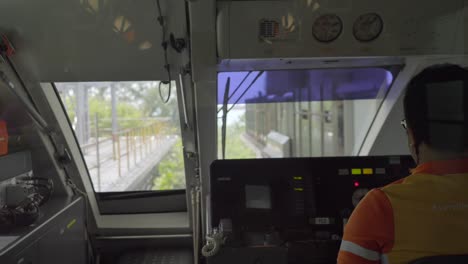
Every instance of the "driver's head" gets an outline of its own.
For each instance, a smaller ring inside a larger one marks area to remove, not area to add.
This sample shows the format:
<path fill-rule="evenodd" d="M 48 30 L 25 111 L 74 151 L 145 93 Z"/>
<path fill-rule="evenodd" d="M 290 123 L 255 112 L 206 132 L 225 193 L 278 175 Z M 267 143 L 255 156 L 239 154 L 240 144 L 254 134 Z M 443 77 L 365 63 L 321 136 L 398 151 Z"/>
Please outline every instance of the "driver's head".
<path fill-rule="evenodd" d="M 448 64 L 430 66 L 424 70 L 413 78 L 408 85 L 404 99 L 404 111 L 407 128 L 410 149 L 413 156 L 418 163 L 421 163 L 434 160 L 462 158 L 468 156 L 468 70 L 456 65 Z"/>

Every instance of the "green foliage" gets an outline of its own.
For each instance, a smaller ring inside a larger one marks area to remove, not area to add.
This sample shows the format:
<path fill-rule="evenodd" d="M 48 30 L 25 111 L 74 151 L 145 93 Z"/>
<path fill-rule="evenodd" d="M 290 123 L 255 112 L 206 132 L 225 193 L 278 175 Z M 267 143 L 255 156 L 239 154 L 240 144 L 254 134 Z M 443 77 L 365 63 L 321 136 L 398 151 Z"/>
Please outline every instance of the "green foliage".
<path fill-rule="evenodd" d="M 153 190 L 166 190 L 181 189 L 185 189 L 185 178 L 184 163 L 182 149 L 182 142 L 180 138 L 179 138 L 171 151 L 159 165 L 158 168 L 158 173 L 154 181 Z"/>
<path fill-rule="evenodd" d="M 94 132 L 95 122 L 95 117 L 97 113 L 99 125 L 100 130 L 106 130 L 109 132 L 101 134 L 110 134 L 112 110 L 111 107 L 111 102 L 99 96 L 95 96 L 89 99 L 89 118 L 92 129 Z M 144 117 L 144 113 L 135 106 L 128 102 L 119 102 L 117 105 L 117 115 L 119 119 L 124 119 L 119 124 L 120 131 L 121 130 L 138 127 L 144 125 L 144 122 L 139 120 L 124 120 L 127 119 L 138 119 Z M 76 115 L 76 100 L 74 96 L 67 96 L 63 102 L 67 111 L 68 116 L 72 123 L 74 123 Z"/>
<path fill-rule="evenodd" d="M 245 115 L 240 117 L 239 121 L 234 124 L 228 125 L 226 129 L 226 159 L 242 159 L 255 158 L 256 156 L 255 152 L 243 141 L 242 136 L 245 132 Z M 222 140 L 221 127 L 218 132 L 218 145 L 219 157 L 222 158 Z"/>
<path fill-rule="evenodd" d="M 121 96 L 124 98 L 127 98 L 134 101 L 141 101 L 141 108 L 145 116 L 170 117 L 170 121 L 172 125 L 179 127 L 179 122 L 176 87 L 174 81 L 171 85 L 171 92 L 170 99 L 167 103 L 163 103 L 160 93 L 159 88 L 161 88 L 161 92 L 163 97 L 165 97 L 169 91 L 169 86 L 164 84 L 159 87 L 159 82 L 152 82 L 148 83 L 134 83 L 134 85 L 126 87 L 127 94 Z"/>
<path fill-rule="evenodd" d="M 153 132 L 160 135 L 180 135 L 180 127 L 177 100 L 177 94 L 175 88 L 175 83 L 173 83 L 170 101 L 166 104 L 163 103 L 159 93 L 159 82 L 123 82 L 116 84 L 117 106 L 117 114 L 119 122 L 119 131 L 143 127 L 150 124 L 154 124 L 154 118 L 158 118 L 157 125 L 153 127 Z M 86 88 L 88 92 L 88 103 L 89 123 L 91 131 L 91 137 L 95 137 L 95 118 L 98 117 L 99 137 L 107 137 L 111 136 L 112 118 L 111 91 L 110 87 L 114 84 L 108 83 L 88 83 Z M 152 172 L 154 177 L 154 190 L 162 190 L 185 189 L 185 176 L 182 141 L 179 137 L 172 149 Z M 63 88 L 61 96 L 71 122 L 75 124 L 77 103 L 75 91 L 75 87 L 69 85 Z M 163 96 L 167 95 L 168 88 L 165 84 L 161 86 Z"/>
<path fill-rule="evenodd" d="M 112 110 L 110 101 L 103 100 L 97 97 L 89 99 L 89 111 L 91 123 L 94 127 L 96 113 L 98 117 L 99 127 L 101 131 L 107 129 L 109 131 L 112 126 L 111 122 Z M 138 119 L 143 117 L 143 112 L 136 107 L 127 102 L 119 102 L 117 105 L 117 116 L 121 119 Z M 138 127 L 143 125 L 143 121 L 135 120 L 127 120 L 119 122 L 119 130 L 124 130 L 126 129 Z"/>

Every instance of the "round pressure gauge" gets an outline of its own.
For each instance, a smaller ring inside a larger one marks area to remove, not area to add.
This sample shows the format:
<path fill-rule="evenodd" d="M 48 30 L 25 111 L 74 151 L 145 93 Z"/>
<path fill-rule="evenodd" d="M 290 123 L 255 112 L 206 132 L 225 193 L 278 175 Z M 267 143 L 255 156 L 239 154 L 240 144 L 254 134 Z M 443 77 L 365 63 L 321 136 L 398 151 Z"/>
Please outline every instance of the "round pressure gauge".
<path fill-rule="evenodd" d="M 379 14 L 373 13 L 368 13 L 362 15 L 358 17 L 354 24 L 353 28 L 353 32 L 354 36 L 358 41 L 365 42 L 369 42 L 374 40 L 379 37 L 383 30 L 383 26 L 384 24 L 382 19 Z"/>
<path fill-rule="evenodd" d="M 312 33 L 316 40 L 320 42 L 327 43 L 331 42 L 337 39 L 340 35 L 343 29 L 343 23 L 339 16 L 332 14 L 324 14 L 317 18 L 314 23 L 312 29 Z"/>
<path fill-rule="evenodd" d="M 360 188 L 355 190 L 352 196 L 352 203 L 354 207 L 356 207 L 362 199 L 369 191 L 369 189 L 365 188 Z"/>

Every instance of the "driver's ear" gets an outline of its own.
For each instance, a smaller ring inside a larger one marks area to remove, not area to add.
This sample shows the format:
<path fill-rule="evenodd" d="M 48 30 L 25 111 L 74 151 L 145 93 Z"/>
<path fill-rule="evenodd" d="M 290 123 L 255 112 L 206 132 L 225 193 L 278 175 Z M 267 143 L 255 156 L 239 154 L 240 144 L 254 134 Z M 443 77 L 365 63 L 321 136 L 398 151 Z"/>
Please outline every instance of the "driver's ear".
<path fill-rule="evenodd" d="M 408 141 L 408 147 L 410 151 L 411 155 L 416 163 L 417 164 L 419 163 L 418 150 L 417 152 L 415 141 L 414 133 L 412 129 L 408 127 L 407 129 Z"/>
<path fill-rule="evenodd" d="M 415 143 L 415 139 L 413 130 L 409 127 L 407 128 L 408 142 L 410 146 L 410 147 L 414 147 Z"/>

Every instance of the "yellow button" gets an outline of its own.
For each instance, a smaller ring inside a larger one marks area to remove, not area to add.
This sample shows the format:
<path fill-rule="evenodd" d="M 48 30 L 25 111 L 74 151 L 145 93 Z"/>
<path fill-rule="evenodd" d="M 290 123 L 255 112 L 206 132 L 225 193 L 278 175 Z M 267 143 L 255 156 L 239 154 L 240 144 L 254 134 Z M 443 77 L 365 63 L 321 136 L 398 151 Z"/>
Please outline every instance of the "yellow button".
<path fill-rule="evenodd" d="M 373 169 L 371 168 L 364 168 L 363 171 L 364 176 L 365 175 L 369 175 L 373 174 Z"/>

